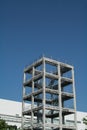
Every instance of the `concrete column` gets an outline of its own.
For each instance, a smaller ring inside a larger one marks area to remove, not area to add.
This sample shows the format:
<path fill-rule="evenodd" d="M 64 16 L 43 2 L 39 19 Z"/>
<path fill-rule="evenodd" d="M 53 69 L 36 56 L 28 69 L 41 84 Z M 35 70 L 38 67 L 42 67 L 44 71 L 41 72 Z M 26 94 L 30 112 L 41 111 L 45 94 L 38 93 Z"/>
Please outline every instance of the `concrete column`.
<path fill-rule="evenodd" d="M 45 58 L 43 56 L 43 130 L 45 130 Z"/>
<path fill-rule="evenodd" d="M 75 111 L 74 118 L 76 129 L 77 130 L 77 119 L 76 106 L 76 97 L 75 86 L 74 73 L 74 66 L 72 69 L 72 77 L 73 83 L 72 84 L 74 97 L 74 109 Z"/>
<path fill-rule="evenodd" d="M 51 99 L 53 99 L 53 94 L 51 94 Z M 53 118 L 51 118 L 51 123 L 53 123 Z M 51 110 L 51 114 L 53 114 L 53 110 Z M 53 105 L 53 104 L 54 103 L 50 104 Z"/>
<path fill-rule="evenodd" d="M 53 125 L 53 118 L 51 118 L 51 122 Z M 51 99 L 53 99 L 53 94 L 51 94 Z M 51 114 L 53 114 L 53 110 L 51 110 Z M 53 127 L 51 127 L 51 130 L 53 130 Z M 50 104 L 53 105 L 53 104 L 54 103 Z M 51 89 L 52 89 L 52 88 L 51 87 Z"/>
<path fill-rule="evenodd" d="M 24 110 L 25 106 L 23 105 L 25 104 L 23 98 L 23 97 L 25 94 L 25 87 L 23 85 L 22 90 L 22 112 L 25 111 Z M 24 115 L 22 114 L 22 124 L 21 122 L 22 126 L 21 124 L 22 130 L 23 130 L 24 122 Z M 24 72 L 23 80 L 23 84 L 26 80 L 26 74 Z"/>
<path fill-rule="evenodd" d="M 23 84 L 26 80 L 26 73 L 24 73 L 24 75 Z M 25 94 L 25 87 L 23 85 L 23 97 Z"/>
<path fill-rule="evenodd" d="M 31 112 L 31 123 L 33 127 L 34 121 L 34 114 L 32 110 L 34 107 L 34 98 L 33 94 L 34 90 L 34 79 L 33 81 L 34 73 L 34 66 L 32 69 L 32 98 L 31 109 L 32 107 Z M 33 130 L 33 128 L 31 129 Z"/>
<path fill-rule="evenodd" d="M 59 99 L 59 118 L 60 130 L 62 130 L 62 105 L 61 92 L 61 75 L 60 68 L 60 64 L 58 64 L 58 78 L 59 76 L 58 81 L 58 86 L 59 96 L 58 101 Z"/>

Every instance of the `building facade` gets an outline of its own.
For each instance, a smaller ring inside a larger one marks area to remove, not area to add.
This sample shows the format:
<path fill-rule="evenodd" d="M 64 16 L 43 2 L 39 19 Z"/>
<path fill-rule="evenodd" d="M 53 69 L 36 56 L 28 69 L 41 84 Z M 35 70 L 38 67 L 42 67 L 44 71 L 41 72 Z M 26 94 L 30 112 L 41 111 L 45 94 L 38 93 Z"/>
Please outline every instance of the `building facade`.
<path fill-rule="evenodd" d="M 0 99 L 0 119 L 2 119 L 6 121 L 6 123 L 8 123 L 10 125 L 16 125 L 18 128 L 21 127 L 21 118 L 22 104 L 21 102 L 11 101 L 13 100 Z"/>
<path fill-rule="evenodd" d="M 6 122 L 7 123 L 10 125 L 15 125 L 19 128 L 20 127 L 21 128 L 22 117 L 21 116 L 22 107 L 22 103 L 20 102 L 9 100 L 4 99 L 0 99 L 0 119 L 4 119 Z M 77 111 L 77 130 L 85 130 L 86 127 L 82 120 L 83 120 L 83 118 L 87 116 L 87 112 L 83 112 Z M 69 125 L 73 123 L 74 121 L 72 117 L 74 116 L 72 115 L 68 116 L 67 116 L 65 120 L 68 125 L 69 123 Z M 27 123 L 27 120 L 26 121 Z"/>

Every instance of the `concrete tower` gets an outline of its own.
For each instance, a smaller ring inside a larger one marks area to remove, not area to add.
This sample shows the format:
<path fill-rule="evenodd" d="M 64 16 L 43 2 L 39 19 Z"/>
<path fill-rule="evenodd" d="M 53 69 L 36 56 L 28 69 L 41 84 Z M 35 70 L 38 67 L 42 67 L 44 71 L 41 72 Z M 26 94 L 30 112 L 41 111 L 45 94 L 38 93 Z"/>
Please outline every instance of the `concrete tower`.
<path fill-rule="evenodd" d="M 76 123 L 77 125 L 76 116 L 76 96 L 75 92 L 74 75 L 74 67 L 70 65 L 51 59 L 44 57 L 41 58 L 29 66 L 24 69 L 24 74 L 23 89 L 23 93 L 22 112 L 22 129 L 25 130 L 77 130 L 77 128 Z M 65 118 L 72 113 L 74 121 L 67 124 Z M 27 121 L 25 124 L 25 120 L 27 119 Z"/>

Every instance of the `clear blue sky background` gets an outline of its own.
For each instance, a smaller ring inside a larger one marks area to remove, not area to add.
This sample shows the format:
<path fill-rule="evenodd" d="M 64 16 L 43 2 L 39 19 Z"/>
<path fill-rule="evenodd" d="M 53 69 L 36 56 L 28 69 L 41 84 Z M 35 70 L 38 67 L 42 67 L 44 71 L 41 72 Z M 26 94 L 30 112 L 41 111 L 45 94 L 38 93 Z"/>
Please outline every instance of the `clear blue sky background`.
<path fill-rule="evenodd" d="M 45 1 L 39 0 L 31 0 L 33 1 L 27 0 L 24 1 L 20 0 L 13 0 L 15 1 L 9 0 L 0 0 L 0 98 L 9 99 L 19 101 L 23 100 L 22 99 L 22 90 L 23 74 L 23 70 L 25 66 L 30 64 L 44 54 L 45 56 L 50 57 L 52 56 L 53 58 L 54 59 L 74 65 L 75 69 L 76 92 L 77 96 L 77 110 L 83 111 L 87 111 L 87 0 L 43 0 Z"/>

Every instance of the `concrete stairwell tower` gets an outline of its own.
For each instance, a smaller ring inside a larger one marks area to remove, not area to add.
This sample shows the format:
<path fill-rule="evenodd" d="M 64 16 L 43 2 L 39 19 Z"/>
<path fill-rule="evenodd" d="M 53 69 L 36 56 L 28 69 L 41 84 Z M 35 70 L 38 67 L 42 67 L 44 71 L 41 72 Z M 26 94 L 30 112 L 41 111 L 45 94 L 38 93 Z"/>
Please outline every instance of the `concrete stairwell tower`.
<path fill-rule="evenodd" d="M 65 63 L 62 63 L 58 61 L 49 58 L 43 57 L 42 58 L 36 61 L 24 69 L 24 73 L 23 90 L 22 112 L 22 130 L 77 130 L 76 109 L 76 96 L 75 92 L 74 73 L 74 67 Z M 72 113 L 74 122 L 68 123 L 66 121 L 66 117 L 70 115 L 71 115 Z"/>

